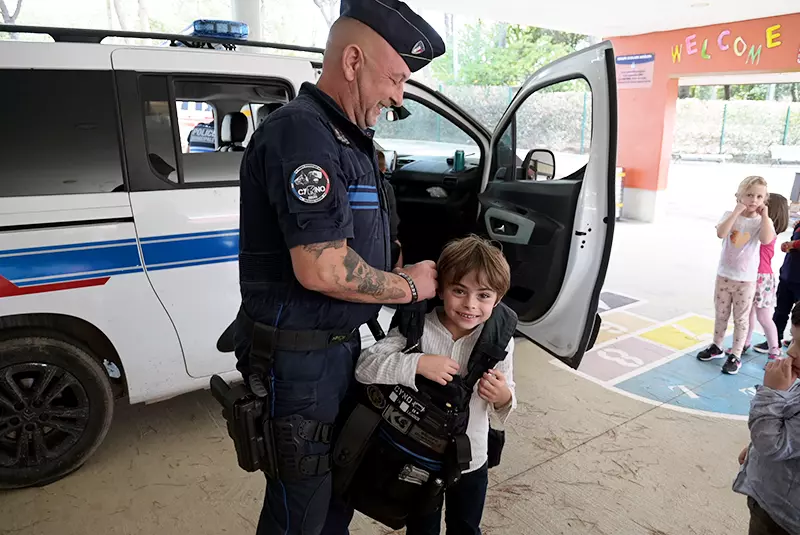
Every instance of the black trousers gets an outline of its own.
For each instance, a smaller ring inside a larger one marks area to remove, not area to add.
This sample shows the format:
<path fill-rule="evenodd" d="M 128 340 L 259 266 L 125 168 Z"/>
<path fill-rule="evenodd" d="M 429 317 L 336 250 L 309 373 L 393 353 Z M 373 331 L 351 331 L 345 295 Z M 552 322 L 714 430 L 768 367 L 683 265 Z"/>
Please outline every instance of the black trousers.
<path fill-rule="evenodd" d="M 783 340 L 785 329 L 792 309 L 795 303 L 800 301 L 800 283 L 793 283 L 780 279 L 777 290 L 777 300 L 775 310 L 773 316 L 773 321 L 776 325 L 779 343 Z"/>
<path fill-rule="evenodd" d="M 749 528 L 749 535 L 791 535 L 776 523 L 760 506 L 753 498 L 748 497 L 747 503 L 751 513 Z"/>
<path fill-rule="evenodd" d="M 472 472 L 463 474 L 460 481 L 446 491 L 445 496 L 445 522 L 447 535 L 481 535 L 480 524 L 485 502 L 488 483 L 488 466 L 484 466 Z M 406 535 L 439 535 L 440 531 L 442 509 L 440 508 L 425 516 L 410 518 L 407 524 Z"/>

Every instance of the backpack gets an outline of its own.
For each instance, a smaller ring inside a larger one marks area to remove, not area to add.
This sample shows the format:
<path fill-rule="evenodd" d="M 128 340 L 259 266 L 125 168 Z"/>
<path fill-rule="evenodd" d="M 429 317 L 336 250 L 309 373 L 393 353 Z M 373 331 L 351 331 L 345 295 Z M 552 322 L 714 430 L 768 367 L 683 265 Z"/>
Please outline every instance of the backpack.
<path fill-rule="evenodd" d="M 340 431 L 333 452 L 333 482 L 335 494 L 358 511 L 394 529 L 403 528 L 410 513 L 422 514 L 432 511 L 441 505 L 445 490 L 460 479 L 461 472 L 469 467 L 471 452 L 466 432 L 469 415 L 469 403 L 475 386 L 484 373 L 506 357 L 505 349 L 516 330 L 517 315 L 501 302 L 486 322 L 471 354 L 465 374 L 456 376 L 452 382 L 442 385 L 420 376 L 416 378 L 417 391 L 398 385 L 358 385 L 357 401 Z M 391 322 L 391 328 L 397 327 L 406 338 L 406 351 L 413 349 L 421 341 L 428 305 L 426 301 L 399 307 Z M 490 429 L 490 465 L 497 465 L 502 441 L 498 431 Z"/>

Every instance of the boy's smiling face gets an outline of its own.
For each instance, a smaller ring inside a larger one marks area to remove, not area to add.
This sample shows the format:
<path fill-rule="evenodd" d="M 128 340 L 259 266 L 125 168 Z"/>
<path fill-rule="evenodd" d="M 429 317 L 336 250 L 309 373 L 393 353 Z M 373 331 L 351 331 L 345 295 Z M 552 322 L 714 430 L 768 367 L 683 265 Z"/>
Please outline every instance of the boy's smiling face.
<path fill-rule="evenodd" d="M 475 271 L 469 273 L 460 281 L 446 284 L 440 297 L 444 300 L 444 312 L 449 324 L 445 326 L 452 331 L 455 326 L 461 333 L 452 332 L 455 334 L 461 334 L 472 330 L 489 319 L 497 302 L 497 292 L 487 287 Z"/>

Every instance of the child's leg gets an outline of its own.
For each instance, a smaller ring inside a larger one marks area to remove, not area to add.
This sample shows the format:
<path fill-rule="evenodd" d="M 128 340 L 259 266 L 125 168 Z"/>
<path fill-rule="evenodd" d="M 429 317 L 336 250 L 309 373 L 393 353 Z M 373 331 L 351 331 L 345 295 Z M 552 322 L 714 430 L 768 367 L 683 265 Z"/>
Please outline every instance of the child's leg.
<path fill-rule="evenodd" d="M 406 535 L 440 535 L 442 508 L 440 505 L 436 510 L 426 515 L 413 515 L 408 517 L 406 525 Z M 449 488 L 445 495 L 446 497 L 450 492 Z"/>
<path fill-rule="evenodd" d="M 780 343 L 777 332 L 777 329 L 773 321 L 773 315 L 774 307 L 759 308 L 753 307 L 753 312 L 757 317 L 759 323 L 763 329 L 769 346 L 770 354 L 777 354 L 780 350 Z M 752 332 L 753 315 L 751 313 L 751 330 Z"/>
<path fill-rule="evenodd" d="M 749 319 L 755 293 L 756 282 L 749 282 L 729 281 L 733 289 L 733 305 L 734 335 L 733 346 L 731 352 L 735 357 L 741 357 L 742 351 L 749 326 Z"/>
<path fill-rule="evenodd" d="M 715 289 L 715 326 L 713 342 L 720 349 L 727 330 L 728 321 L 730 317 L 733 295 L 731 291 L 731 285 L 732 281 L 718 276 L 716 280 Z"/>
<path fill-rule="evenodd" d="M 792 284 L 782 280 L 778 283 L 777 294 L 777 301 L 773 318 L 779 342 L 783 338 L 786 325 L 788 321 L 789 315 L 794 304 L 794 294 Z"/>
<path fill-rule="evenodd" d="M 455 485 L 447 490 L 445 497 L 446 502 L 445 513 L 445 519 L 447 531 L 447 535 L 481 535 L 480 524 L 484 507 L 488 483 L 488 469 L 486 465 L 474 471 L 463 474 L 461 480 Z"/>
<path fill-rule="evenodd" d="M 765 309 L 760 309 L 756 307 L 755 302 L 751 308 L 749 319 L 749 326 L 746 338 L 744 343 L 744 347 L 747 347 L 751 345 L 753 331 L 757 317 L 758 310 L 767 310 Z M 764 323 L 759 319 L 759 321 L 763 327 Z M 770 324 L 771 322 L 771 315 L 770 317 Z"/>
<path fill-rule="evenodd" d="M 779 526 L 760 506 L 753 498 L 748 496 L 747 503 L 751 514 L 748 535 L 789 535 L 789 533 Z"/>

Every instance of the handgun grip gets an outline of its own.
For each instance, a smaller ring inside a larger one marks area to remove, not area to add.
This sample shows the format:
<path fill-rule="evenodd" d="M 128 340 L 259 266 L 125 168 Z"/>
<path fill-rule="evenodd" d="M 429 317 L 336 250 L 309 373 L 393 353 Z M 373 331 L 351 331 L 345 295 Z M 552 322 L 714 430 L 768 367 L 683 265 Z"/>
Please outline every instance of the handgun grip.
<path fill-rule="evenodd" d="M 220 376 L 216 375 L 212 375 L 210 382 L 210 389 L 213 396 L 220 404 L 225 405 L 225 399 L 227 394 L 231 388 Z"/>

